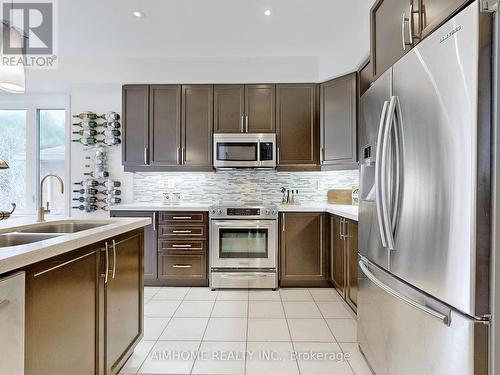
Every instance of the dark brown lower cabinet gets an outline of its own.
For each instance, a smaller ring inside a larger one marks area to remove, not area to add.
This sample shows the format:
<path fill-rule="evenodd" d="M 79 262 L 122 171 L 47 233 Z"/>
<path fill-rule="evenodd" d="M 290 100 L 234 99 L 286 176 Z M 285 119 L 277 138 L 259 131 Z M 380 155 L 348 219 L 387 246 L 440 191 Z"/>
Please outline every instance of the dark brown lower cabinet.
<path fill-rule="evenodd" d="M 37 263 L 26 268 L 26 331 L 25 374 L 30 375 L 105 374 L 117 374 L 143 335 L 143 230 L 136 230 L 108 240 L 108 262 L 106 262 L 105 242 L 101 242 Z"/>
<path fill-rule="evenodd" d="M 298 213 L 281 213 L 281 220 L 280 243 L 280 286 L 286 286 L 307 287 L 324 286 L 328 286 L 327 277 L 327 255 L 325 243 L 325 214 L 314 212 L 302 212 Z"/>
<path fill-rule="evenodd" d="M 103 361 L 105 355 L 99 351 L 98 308 L 99 280 L 102 269 L 100 265 L 100 244 L 92 246 L 35 264 L 26 270 L 26 317 L 25 375 L 62 375 L 73 374 L 78 375 L 99 374 L 99 362 Z"/>
<path fill-rule="evenodd" d="M 329 280 L 343 298 L 351 307 L 355 312 L 357 308 L 357 286 L 358 264 L 358 226 L 357 222 L 334 215 L 329 215 L 329 236 L 330 258 L 330 271 Z"/>
<path fill-rule="evenodd" d="M 144 228 L 144 284 L 147 286 L 155 286 L 158 274 L 157 265 L 157 212 L 147 211 L 110 211 L 110 217 L 138 217 L 151 218 L 152 223 Z"/>
<path fill-rule="evenodd" d="M 132 353 L 135 346 L 142 338 L 143 328 L 143 292 L 144 286 L 142 274 L 143 266 L 143 232 L 139 231 L 123 235 L 107 242 L 113 247 L 113 258 L 110 262 L 110 268 L 104 292 L 105 298 L 105 336 L 106 358 L 106 374 L 116 374 Z"/>

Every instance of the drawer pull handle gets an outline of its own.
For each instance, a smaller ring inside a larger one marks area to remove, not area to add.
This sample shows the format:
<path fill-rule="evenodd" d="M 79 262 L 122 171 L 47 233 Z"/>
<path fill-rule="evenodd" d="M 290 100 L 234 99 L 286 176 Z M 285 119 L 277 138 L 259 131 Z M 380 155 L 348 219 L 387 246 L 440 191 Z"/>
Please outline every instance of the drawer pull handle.
<path fill-rule="evenodd" d="M 173 244 L 172 247 L 175 248 L 191 248 L 192 246 L 193 245 L 187 244 L 183 245 L 179 245 Z"/>
<path fill-rule="evenodd" d="M 175 264 L 171 267 L 176 268 L 180 268 L 184 269 L 188 268 L 192 268 L 192 265 L 188 264 Z"/>
<path fill-rule="evenodd" d="M 174 215 L 173 220 L 190 220 L 193 218 L 190 216 L 175 216 Z"/>
<path fill-rule="evenodd" d="M 173 230 L 173 233 L 176 234 L 190 234 L 193 232 L 190 230 Z"/>
<path fill-rule="evenodd" d="M 0 300 L 0 308 L 7 307 L 5 306 L 9 305 L 10 301 L 7 299 L 3 299 L 5 300 Z"/>

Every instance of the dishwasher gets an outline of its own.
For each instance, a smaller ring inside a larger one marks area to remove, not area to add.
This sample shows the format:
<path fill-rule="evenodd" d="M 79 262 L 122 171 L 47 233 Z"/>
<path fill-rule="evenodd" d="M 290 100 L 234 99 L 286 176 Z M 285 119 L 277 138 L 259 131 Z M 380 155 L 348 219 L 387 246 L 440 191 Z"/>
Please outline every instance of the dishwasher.
<path fill-rule="evenodd" d="M 19 272 L 0 279 L 0 374 L 20 375 L 24 374 L 24 346 L 25 324 L 25 272 Z"/>

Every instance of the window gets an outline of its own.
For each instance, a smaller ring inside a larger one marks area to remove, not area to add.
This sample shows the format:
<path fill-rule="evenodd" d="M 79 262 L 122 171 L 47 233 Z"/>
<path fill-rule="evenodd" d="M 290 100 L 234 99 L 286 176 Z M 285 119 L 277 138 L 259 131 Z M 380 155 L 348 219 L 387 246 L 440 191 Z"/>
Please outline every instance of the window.
<path fill-rule="evenodd" d="M 48 174 L 56 174 L 65 180 L 65 138 L 66 134 L 65 129 L 65 118 L 66 114 L 65 110 L 55 109 L 39 109 L 38 114 L 39 138 L 39 177 L 41 178 Z M 57 180 L 52 178 L 47 180 L 44 186 L 43 196 L 45 202 L 51 202 L 50 210 L 52 214 L 64 215 L 65 205 L 64 194 L 61 194 L 60 185 Z"/>
<path fill-rule="evenodd" d="M 0 158 L 8 163 L 9 169 L 0 170 L 0 210 L 9 210 L 11 203 L 15 202 L 17 205 L 16 213 L 28 213 L 30 205 L 28 201 L 27 188 L 27 164 L 26 160 L 27 138 L 27 110 L 0 110 Z"/>
<path fill-rule="evenodd" d="M 0 158 L 8 163 L 9 169 L 0 170 L 0 210 L 10 210 L 11 203 L 16 203 L 17 207 L 14 215 L 35 215 L 39 204 L 39 186 L 41 178 L 48 174 L 55 174 L 65 180 L 68 172 L 67 142 L 68 138 L 67 130 L 67 113 L 64 109 L 67 105 L 67 99 L 63 97 L 52 98 L 32 96 L 28 100 L 24 98 L 8 98 L 0 101 Z M 50 200 L 50 208 L 51 214 L 64 215 L 68 206 L 68 195 L 61 194 L 58 180 L 50 179 L 45 182 L 43 194 L 44 203 Z"/>

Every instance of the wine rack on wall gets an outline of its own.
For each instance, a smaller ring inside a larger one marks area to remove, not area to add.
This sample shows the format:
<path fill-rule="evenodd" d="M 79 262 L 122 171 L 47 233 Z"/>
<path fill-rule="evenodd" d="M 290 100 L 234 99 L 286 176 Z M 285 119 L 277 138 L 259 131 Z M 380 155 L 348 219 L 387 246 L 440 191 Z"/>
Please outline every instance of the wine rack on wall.
<path fill-rule="evenodd" d="M 75 130 L 71 131 L 75 138 L 71 141 L 81 144 L 85 154 L 84 158 L 85 170 L 81 181 L 74 183 L 73 193 L 74 193 L 72 208 L 89 213 L 101 210 L 107 210 L 109 206 L 121 203 L 121 182 L 113 179 L 110 175 L 108 165 L 108 148 L 121 144 L 121 132 L 120 115 L 115 112 L 110 112 L 100 115 L 93 112 L 83 112 L 72 116 L 80 121 L 72 124 Z"/>

